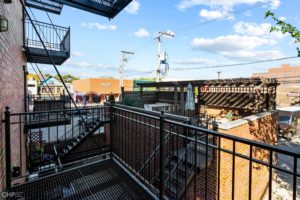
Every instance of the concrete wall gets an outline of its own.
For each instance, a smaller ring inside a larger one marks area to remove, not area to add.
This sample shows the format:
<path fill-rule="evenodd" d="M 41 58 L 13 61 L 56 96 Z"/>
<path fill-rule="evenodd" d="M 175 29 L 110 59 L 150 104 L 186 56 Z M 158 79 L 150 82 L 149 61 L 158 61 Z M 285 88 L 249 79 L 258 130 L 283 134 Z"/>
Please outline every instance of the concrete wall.
<path fill-rule="evenodd" d="M 23 40 L 23 14 L 21 5 L 19 1 L 14 1 L 10 4 L 3 4 L 3 1 L 0 1 L 0 15 L 5 16 L 8 20 L 8 24 L 9 28 L 7 32 L 0 32 L 0 120 L 4 118 L 4 113 L 5 106 L 9 106 L 12 112 L 24 112 L 24 76 L 23 67 L 26 63 L 26 59 L 24 53 L 22 52 Z M 12 152 L 12 166 L 21 166 L 23 174 L 24 175 L 26 165 L 25 164 L 25 141 L 24 134 L 20 135 L 21 131 L 19 126 L 12 126 L 11 130 Z M 0 192 L 5 186 L 5 172 L 4 129 L 4 124 L 0 122 Z"/>

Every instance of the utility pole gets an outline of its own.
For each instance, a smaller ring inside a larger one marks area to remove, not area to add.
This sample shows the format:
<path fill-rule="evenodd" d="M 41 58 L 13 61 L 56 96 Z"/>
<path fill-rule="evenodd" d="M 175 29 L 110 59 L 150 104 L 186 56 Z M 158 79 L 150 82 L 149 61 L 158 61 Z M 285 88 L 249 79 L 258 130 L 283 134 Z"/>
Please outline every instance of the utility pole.
<path fill-rule="evenodd" d="M 122 101 L 122 97 L 124 89 L 124 72 L 125 64 L 127 63 L 128 59 L 129 56 L 134 54 L 133 52 L 123 51 L 121 51 L 121 65 L 119 69 L 120 75 L 120 93 L 121 93 L 120 97 L 120 101 Z"/>
<path fill-rule="evenodd" d="M 161 73 L 160 64 L 161 66 L 161 37 L 165 35 L 166 36 L 174 37 L 174 34 L 173 33 L 165 32 L 159 32 L 157 37 L 154 39 L 157 39 L 158 43 L 157 52 L 158 53 L 157 60 L 157 71 L 156 82 L 159 82 L 160 81 Z"/>
<path fill-rule="evenodd" d="M 218 73 L 218 79 L 220 79 L 220 77 L 221 71 L 216 72 Z"/>

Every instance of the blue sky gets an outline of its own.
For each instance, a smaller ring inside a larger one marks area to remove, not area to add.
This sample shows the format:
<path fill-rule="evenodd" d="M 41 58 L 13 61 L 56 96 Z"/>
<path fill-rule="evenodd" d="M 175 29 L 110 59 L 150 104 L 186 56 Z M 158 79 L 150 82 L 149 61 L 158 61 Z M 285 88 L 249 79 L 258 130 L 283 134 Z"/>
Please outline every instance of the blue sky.
<path fill-rule="evenodd" d="M 162 37 L 162 50 L 168 52 L 170 72 L 166 75 L 165 80 L 182 79 L 210 79 L 217 78 L 217 71 L 221 71 L 221 78 L 249 77 L 253 72 L 264 72 L 268 67 L 277 66 L 286 63 L 299 66 L 300 62 L 298 58 L 289 60 L 224 68 L 189 70 L 183 68 L 205 67 L 287 57 L 296 55 L 296 46 L 289 36 L 278 33 L 268 33 L 272 21 L 264 18 L 264 14 L 267 10 L 271 10 L 278 16 L 300 29 L 300 17 L 299 12 L 300 0 L 171 0 L 135 0 L 124 10 L 112 20 L 93 14 L 66 6 L 64 6 L 61 15 L 50 14 L 54 24 L 71 27 L 71 48 L 72 54 L 69 60 L 59 67 L 60 72 L 64 74 L 69 73 L 82 78 L 111 76 L 119 79 L 120 53 L 121 49 L 136 53 L 129 58 L 125 71 L 125 77 L 129 79 L 141 77 L 155 77 L 155 72 L 149 72 L 156 69 L 157 45 L 155 38 L 160 31 L 167 31 L 175 34 L 174 38 Z M 46 13 L 32 9 L 37 19 L 49 23 Z M 55 74 L 52 66 L 40 65 L 43 72 Z M 139 74 L 145 72 L 150 73 Z"/>

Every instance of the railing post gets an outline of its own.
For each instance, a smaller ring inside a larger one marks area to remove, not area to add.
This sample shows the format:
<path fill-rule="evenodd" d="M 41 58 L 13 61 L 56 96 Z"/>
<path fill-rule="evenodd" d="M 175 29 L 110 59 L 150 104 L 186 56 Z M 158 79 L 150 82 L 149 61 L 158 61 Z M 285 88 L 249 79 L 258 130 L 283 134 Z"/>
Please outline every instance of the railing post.
<path fill-rule="evenodd" d="M 5 120 L 4 118 L 5 126 L 5 148 L 6 166 L 6 188 L 9 190 L 11 187 L 11 157 L 10 134 L 10 114 L 9 107 L 6 107 L 5 110 Z"/>
<path fill-rule="evenodd" d="M 165 157 L 164 146 L 165 138 L 163 129 L 164 117 L 164 113 L 162 110 L 160 117 L 160 186 L 159 191 L 160 199 L 164 199 L 163 198 L 165 194 L 165 172 L 164 174 L 165 168 Z"/>
<path fill-rule="evenodd" d="M 112 102 L 110 102 L 109 113 L 109 127 L 110 131 L 109 129 L 110 133 L 110 150 L 112 154 L 113 152 L 113 106 Z"/>

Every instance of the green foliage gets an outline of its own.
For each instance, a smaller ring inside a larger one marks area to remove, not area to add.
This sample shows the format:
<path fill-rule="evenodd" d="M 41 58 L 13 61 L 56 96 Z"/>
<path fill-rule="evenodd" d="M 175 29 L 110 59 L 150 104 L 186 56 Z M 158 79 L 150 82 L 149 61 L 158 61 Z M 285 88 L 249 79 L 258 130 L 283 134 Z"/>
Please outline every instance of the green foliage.
<path fill-rule="evenodd" d="M 286 33 L 290 34 L 291 37 L 295 39 L 295 43 L 300 43 L 300 33 L 298 29 L 290 24 L 285 22 L 285 21 L 278 19 L 273 12 L 269 11 L 268 10 L 265 14 L 265 18 L 271 17 L 275 22 L 276 24 L 276 26 L 272 26 L 270 29 L 270 32 L 279 31 L 280 31 L 284 34 Z M 298 57 L 300 57 L 300 50 L 298 46 L 297 50 L 298 54 Z"/>
<path fill-rule="evenodd" d="M 76 80 L 79 80 L 80 78 L 73 76 L 69 74 L 65 74 L 67 75 L 62 75 L 62 78 L 65 83 L 71 83 Z M 49 74 L 45 74 L 44 76 L 45 78 L 52 77 L 59 81 L 61 81 L 58 75 L 52 76 L 54 75 Z"/>
<path fill-rule="evenodd" d="M 152 78 L 140 77 L 142 78 L 138 78 L 134 80 L 140 80 L 151 81 L 155 82 L 156 80 L 156 78 Z"/>
<path fill-rule="evenodd" d="M 142 106 L 142 102 L 140 98 L 136 99 L 128 98 L 129 97 L 124 97 L 123 101 L 122 99 L 122 104 L 128 106 L 141 108 Z"/>

